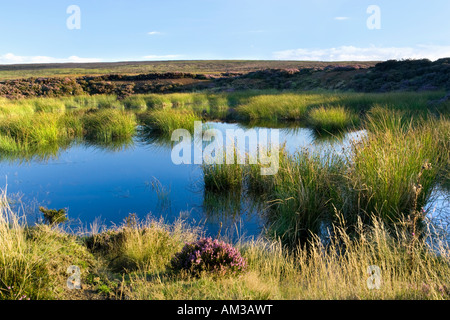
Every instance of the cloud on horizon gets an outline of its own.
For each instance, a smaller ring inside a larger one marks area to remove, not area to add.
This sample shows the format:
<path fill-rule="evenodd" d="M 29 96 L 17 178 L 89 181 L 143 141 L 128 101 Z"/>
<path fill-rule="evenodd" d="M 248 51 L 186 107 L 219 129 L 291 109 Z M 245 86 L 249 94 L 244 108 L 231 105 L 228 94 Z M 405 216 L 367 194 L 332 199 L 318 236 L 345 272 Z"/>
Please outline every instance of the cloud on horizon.
<path fill-rule="evenodd" d="M 167 55 L 148 55 L 143 57 L 144 59 L 149 60 L 169 60 L 178 58 L 182 57 L 182 55 L 178 55 L 171 54 Z"/>
<path fill-rule="evenodd" d="M 418 45 L 414 47 L 380 47 L 374 46 L 366 47 L 344 46 L 322 49 L 296 49 L 277 51 L 273 53 L 273 58 L 279 60 L 297 60 L 320 61 L 383 61 L 391 59 L 401 60 L 402 59 L 419 59 L 426 58 L 431 60 L 435 60 L 446 57 L 450 57 L 450 46 L 424 45 Z"/>
<path fill-rule="evenodd" d="M 83 58 L 76 56 L 71 56 L 67 58 L 59 58 L 44 56 L 19 56 L 12 53 L 8 53 L 6 54 L 0 55 L 0 64 L 28 64 L 51 63 L 68 63 L 72 62 L 74 63 L 97 62 L 102 62 L 102 60 L 97 58 Z"/>

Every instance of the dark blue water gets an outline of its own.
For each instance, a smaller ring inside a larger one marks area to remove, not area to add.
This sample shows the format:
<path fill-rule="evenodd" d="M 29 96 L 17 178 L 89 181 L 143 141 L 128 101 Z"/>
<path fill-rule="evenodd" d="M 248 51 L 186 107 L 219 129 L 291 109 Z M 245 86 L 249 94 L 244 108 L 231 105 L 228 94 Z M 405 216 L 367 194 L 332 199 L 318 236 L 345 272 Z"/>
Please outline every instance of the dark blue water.
<path fill-rule="evenodd" d="M 264 226 L 263 208 L 256 205 L 244 195 L 237 199 L 233 198 L 213 199 L 212 203 L 219 204 L 211 207 L 205 206 L 202 186 L 203 180 L 201 166 L 192 164 L 174 165 L 171 159 L 171 146 L 135 137 L 132 145 L 119 150 L 113 151 L 78 143 L 60 152 L 58 156 L 45 161 L 4 161 L 0 163 L 0 187 L 7 187 L 8 195 L 13 199 L 18 199 L 21 207 L 28 215 L 30 220 L 40 217 L 39 206 L 55 209 L 66 208 L 72 227 L 82 226 L 87 228 L 94 220 L 106 226 L 121 224 L 130 213 L 134 213 L 140 218 L 144 218 L 149 214 L 156 218 L 162 217 L 169 223 L 181 217 L 193 225 L 200 225 L 205 228 L 207 235 L 215 236 L 219 231 L 237 233 L 241 236 L 254 236 L 259 234 Z M 337 155 L 343 152 L 342 147 L 348 145 L 352 139 L 359 139 L 364 132 L 347 133 L 342 139 L 319 139 L 312 130 L 303 128 L 280 129 L 280 143 L 286 142 L 286 149 L 292 152 L 300 148 L 315 148 L 334 149 Z M 222 130 L 239 128 L 239 124 L 209 123 L 210 127 Z"/>

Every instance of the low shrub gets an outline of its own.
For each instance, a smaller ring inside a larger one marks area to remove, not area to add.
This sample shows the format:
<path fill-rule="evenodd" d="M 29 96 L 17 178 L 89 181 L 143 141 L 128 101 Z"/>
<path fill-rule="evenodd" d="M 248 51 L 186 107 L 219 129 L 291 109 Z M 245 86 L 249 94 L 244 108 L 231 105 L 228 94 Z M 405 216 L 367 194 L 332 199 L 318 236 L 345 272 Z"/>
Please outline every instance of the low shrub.
<path fill-rule="evenodd" d="M 181 252 L 177 253 L 171 260 L 171 266 L 172 270 L 178 272 L 183 270 L 195 275 L 199 275 L 203 272 L 218 273 L 216 274 L 223 275 L 237 274 L 246 270 L 246 261 L 241 255 L 239 251 L 231 245 L 217 239 L 213 240 L 210 238 L 203 238 L 197 241 L 189 243 L 186 243 Z"/>

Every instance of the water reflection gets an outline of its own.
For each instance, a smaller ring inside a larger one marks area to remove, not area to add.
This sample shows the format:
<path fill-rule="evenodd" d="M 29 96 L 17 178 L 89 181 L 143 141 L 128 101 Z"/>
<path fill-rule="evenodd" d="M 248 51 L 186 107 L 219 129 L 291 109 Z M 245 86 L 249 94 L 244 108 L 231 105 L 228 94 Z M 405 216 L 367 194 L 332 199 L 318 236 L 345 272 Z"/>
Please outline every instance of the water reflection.
<path fill-rule="evenodd" d="M 136 135 L 130 139 L 101 142 L 93 140 L 74 140 L 67 143 L 27 154 L 11 153 L 1 153 L 0 176 L 7 177 L 8 193 L 13 194 L 19 193 L 23 195 L 20 200 L 24 203 L 34 203 L 36 208 L 42 206 L 53 209 L 66 208 L 70 218 L 88 225 L 98 219 L 104 220 L 106 225 L 119 224 L 132 212 L 141 217 L 151 214 L 156 217 L 163 216 L 168 223 L 180 217 L 181 211 L 189 221 L 204 224 L 207 234 L 214 236 L 227 229 L 239 227 L 239 234 L 258 235 L 264 226 L 263 213 L 265 209 L 263 198 L 241 192 L 236 193 L 216 194 L 205 192 L 202 187 L 203 177 L 200 165 L 177 164 L 172 163 L 171 154 L 173 143 L 168 136 L 156 135 L 144 127 L 138 127 Z M 342 154 L 352 145 L 352 141 L 360 139 L 365 135 L 364 131 L 351 132 L 336 136 L 318 136 L 313 130 L 302 127 L 295 123 L 283 124 L 252 123 L 247 124 L 212 122 L 206 124 L 205 128 L 215 128 L 224 132 L 228 129 L 244 129 L 276 128 L 280 130 L 280 143 L 285 143 L 286 151 L 293 152 L 300 148 L 329 150 L 333 149 L 336 154 Z"/>

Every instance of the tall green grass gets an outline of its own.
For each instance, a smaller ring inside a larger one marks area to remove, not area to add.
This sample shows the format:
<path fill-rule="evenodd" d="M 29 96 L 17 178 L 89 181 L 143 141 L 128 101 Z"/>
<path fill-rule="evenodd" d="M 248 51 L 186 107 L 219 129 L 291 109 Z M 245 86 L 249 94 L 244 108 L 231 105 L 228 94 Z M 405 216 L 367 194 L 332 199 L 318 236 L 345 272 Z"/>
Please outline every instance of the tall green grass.
<path fill-rule="evenodd" d="M 443 148 L 444 138 L 449 135 L 448 121 L 444 119 L 428 119 L 414 125 L 401 118 L 401 114 L 387 111 L 383 113 L 378 109 L 376 116 L 368 116 L 367 125 L 372 131 L 368 138 L 355 146 L 349 179 L 354 197 L 346 193 L 347 202 L 350 206 L 349 212 L 359 211 L 359 215 L 366 215 L 376 214 L 387 222 L 395 222 L 415 211 L 420 211 L 430 199 L 433 190 L 439 182 L 439 174 L 448 163 L 448 147 Z"/>
<path fill-rule="evenodd" d="M 125 108 L 129 109 L 138 110 L 146 110 L 147 108 L 147 103 L 143 96 L 139 95 L 134 95 L 127 97 L 122 101 L 125 107 Z"/>
<path fill-rule="evenodd" d="M 93 258 L 86 248 L 79 243 L 74 236 L 68 234 L 59 229 L 44 225 L 40 225 L 33 227 L 28 227 L 24 216 L 20 216 L 10 208 L 5 190 L 1 192 L 0 200 L 0 300 L 26 300 L 64 298 L 68 292 L 66 281 L 68 277 L 66 273 L 68 266 L 77 265 L 81 268 L 81 276 L 85 279 L 88 267 L 93 266 L 94 262 Z"/>
<path fill-rule="evenodd" d="M 322 155 L 318 152 L 305 151 L 299 151 L 292 155 L 283 150 L 280 154 L 280 167 L 278 173 L 273 179 L 272 186 L 268 192 L 268 199 L 270 206 L 268 213 L 269 224 L 268 231 L 270 236 L 280 240 L 285 244 L 292 246 L 307 244 L 312 236 L 320 234 L 322 226 L 326 226 L 329 222 L 334 209 L 331 201 L 336 198 L 336 194 L 339 189 L 339 184 L 342 180 L 341 176 L 343 164 L 341 159 L 334 156 L 330 153 Z"/>
<path fill-rule="evenodd" d="M 307 118 L 307 121 L 310 126 L 311 127 L 320 132 L 325 132 L 332 133 L 344 130 L 356 125 L 359 121 L 358 116 L 343 107 L 324 107 L 322 106 L 309 111 Z"/>
<path fill-rule="evenodd" d="M 170 134 L 176 129 L 186 129 L 192 132 L 194 131 L 194 121 L 201 121 L 201 118 L 194 112 L 189 110 L 181 109 L 161 109 L 159 110 L 152 110 L 148 112 L 139 114 L 139 120 L 140 122 L 156 132 L 163 134 Z"/>
<path fill-rule="evenodd" d="M 246 104 L 241 104 L 236 107 L 236 111 L 240 117 L 250 120 L 258 120 L 256 119 L 277 121 L 282 120 L 296 120 L 304 118 L 310 105 L 317 101 L 318 97 L 306 95 L 288 94 L 280 94 L 276 95 L 263 95 L 251 97 Z"/>
<path fill-rule="evenodd" d="M 104 232 L 91 235 L 85 239 L 86 246 L 95 254 L 102 259 L 106 260 L 109 268 L 116 272 L 127 272 L 138 271 L 148 273 L 153 273 L 162 272 L 169 263 L 172 256 L 181 249 L 185 241 L 192 241 L 198 237 L 198 231 L 194 228 L 189 228 L 182 220 L 178 220 L 170 224 L 165 223 L 162 219 L 156 220 L 149 217 L 142 220 L 131 214 L 120 227 L 111 228 Z"/>
<path fill-rule="evenodd" d="M 416 112 L 421 114 L 426 113 L 430 110 L 436 111 L 441 109 L 442 106 L 429 104 L 433 101 L 438 100 L 444 96 L 445 96 L 445 92 L 441 92 L 397 92 L 375 93 L 329 93 L 327 94 L 336 97 L 328 104 L 335 106 L 340 105 L 355 111 L 361 111 L 365 112 L 377 105 L 381 105 L 391 109 Z"/>
<path fill-rule="evenodd" d="M 118 110 L 107 110 L 103 109 L 98 111 L 86 113 L 82 118 L 82 121 L 84 130 L 84 134 L 87 139 L 92 139 L 98 141 L 106 142 L 116 140 L 131 139 L 135 132 L 137 124 L 135 114 Z"/>
<path fill-rule="evenodd" d="M 91 142 L 94 141 L 102 144 L 106 144 L 119 141 L 123 142 L 131 139 L 135 132 L 137 123 L 134 114 L 114 109 L 107 109 L 95 110 L 90 111 L 82 110 L 78 112 L 54 113 L 39 112 L 32 114 L 28 114 L 21 116 L 11 116 L 0 119 L 0 152 L 2 158 L 19 157 L 30 158 L 36 156 L 43 159 L 57 154 L 59 149 L 66 147 L 73 141 L 78 139 L 85 138 Z"/>
<path fill-rule="evenodd" d="M 65 141 L 68 137 L 68 132 L 64 130 L 60 125 L 60 121 L 63 116 L 62 114 L 48 113 L 40 113 L 33 115 L 27 115 L 19 117 L 11 117 L 0 119 L 0 132 L 2 149 L 5 150 L 28 149 L 35 149 L 52 145 Z"/>
<path fill-rule="evenodd" d="M 244 177 L 243 175 L 244 173 L 243 165 L 235 163 L 231 164 L 227 164 L 203 164 L 202 168 L 204 179 L 204 189 L 208 191 L 221 192 L 240 191 L 243 185 Z"/>

